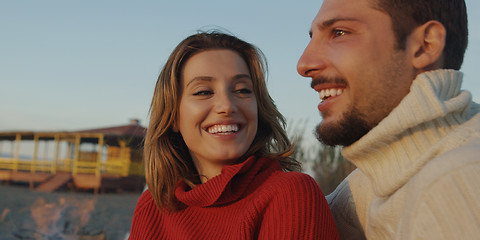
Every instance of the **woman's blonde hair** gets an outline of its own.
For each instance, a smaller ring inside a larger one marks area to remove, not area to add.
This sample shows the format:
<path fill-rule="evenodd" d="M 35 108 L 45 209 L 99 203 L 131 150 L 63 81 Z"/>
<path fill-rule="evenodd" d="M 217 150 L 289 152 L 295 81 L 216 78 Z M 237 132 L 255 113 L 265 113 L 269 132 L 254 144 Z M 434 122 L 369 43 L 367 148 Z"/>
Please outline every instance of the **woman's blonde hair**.
<path fill-rule="evenodd" d="M 202 32 L 190 36 L 183 40 L 174 50 L 169 57 L 158 78 L 150 108 L 150 119 L 145 139 L 144 152 L 146 181 L 149 189 L 158 207 L 162 210 L 177 210 L 180 206 L 174 194 L 176 183 L 181 180 L 194 183 L 199 183 L 198 174 L 192 160 L 187 147 L 180 133 L 173 131 L 172 127 L 177 118 L 180 99 L 182 68 L 186 61 L 193 55 L 206 50 L 217 49 L 228 49 L 237 52 L 245 61 L 249 69 L 253 82 L 253 86 L 258 106 L 258 131 L 249 149 L 238 162 L 244 161 L 249 156 L 265 157 L 278 159 L 283 169 L 291 171 L 300 169 L 299 162 L 290 157 L 293 153 L 293 148 L 285 131 L 285 119 L 277 109 L 267 90 L 265 79 L 267 68 L 266 60 L 262 52 L 254 46 L 234 36 L 216 31 Z"/>

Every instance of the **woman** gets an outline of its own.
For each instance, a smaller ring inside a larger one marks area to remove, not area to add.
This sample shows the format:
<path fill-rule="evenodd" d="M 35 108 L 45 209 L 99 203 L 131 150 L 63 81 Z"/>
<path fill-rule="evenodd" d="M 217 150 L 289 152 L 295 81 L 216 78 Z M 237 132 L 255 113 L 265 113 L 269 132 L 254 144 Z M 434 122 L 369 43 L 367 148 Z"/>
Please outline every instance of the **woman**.
<path fill-rule="evenodd" d="M 285 121 L 277 109 L 267 91 L 265 80 L 266 63 L 260 50 L 249 44 L 231 35 L 215 32 L 195 34 L 182 41 L 171 54 L 158 78 L 150 110 L 151 116 L 144 147 L 148 190 L 144 192 L 138 201 L 132 221 L 130 239 L 337 239 L 338 235 L 330 212 L 323 194 L 314 180 L 307 175 L 292 170 L 299 170 L 299 163 L 291 157 L 293 149 L 284 130 Z"/>

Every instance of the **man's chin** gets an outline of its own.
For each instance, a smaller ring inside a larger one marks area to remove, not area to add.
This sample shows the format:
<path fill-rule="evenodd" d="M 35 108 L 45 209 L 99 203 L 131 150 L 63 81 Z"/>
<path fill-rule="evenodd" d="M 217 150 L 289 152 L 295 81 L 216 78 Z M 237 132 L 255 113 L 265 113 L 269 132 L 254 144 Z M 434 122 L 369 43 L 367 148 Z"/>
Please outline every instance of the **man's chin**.
<path fill-rule="evenodd" d="M 338 131 L 334 130 L 336 129 L 331 127 L 325 124 L 321 123 L 316 127 L 316 136 L 317 140 L 318 140 L 324 144 L 330 146 L 343 145 L 344 139 L 337 134 Z"/>
<path fill-rule="evenodd" d="M 319 141 L 326 145 L 333 146 L 349 146 L 358 140 L 363 136 L 368 133 L 370 129 L 365 121 L 359 118 L 354 114 L 347 114 L 342 119 L 335 122 L 331 121 L 323 121 L 317 126 L 316 131 L 316 136 Z"/>

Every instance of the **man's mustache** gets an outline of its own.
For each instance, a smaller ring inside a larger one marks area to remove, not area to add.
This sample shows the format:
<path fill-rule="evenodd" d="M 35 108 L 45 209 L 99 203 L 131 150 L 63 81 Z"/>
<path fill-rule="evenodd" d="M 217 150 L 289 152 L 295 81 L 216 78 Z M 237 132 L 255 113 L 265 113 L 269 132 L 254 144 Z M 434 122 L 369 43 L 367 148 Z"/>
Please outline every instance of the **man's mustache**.
<path fill-rule="evenodd" d="M 320 76 L 320 77 L 313 78 L 311 83 L 311 87 L 314 88 L 314 86 L 318 85 L 319 84 L 326 84 L 324 83 L 348 85 L 346 80 L 344 78 L 338 77 L 324 77 Z"/>

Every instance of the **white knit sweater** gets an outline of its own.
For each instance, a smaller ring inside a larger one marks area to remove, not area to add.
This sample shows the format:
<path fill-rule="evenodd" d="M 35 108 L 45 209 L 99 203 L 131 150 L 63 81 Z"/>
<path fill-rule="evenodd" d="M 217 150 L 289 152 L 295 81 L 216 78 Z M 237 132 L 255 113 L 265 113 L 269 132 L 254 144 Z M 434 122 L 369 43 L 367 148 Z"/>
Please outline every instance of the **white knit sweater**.
<path fill-rule="evenodd" d="M 470 92 L 461 90 L 462 72 L 450 70 L 437 70 L 421 74 L 414 80 L 409 93 L 391 113 L 366 135 L 350 146 L 343 149 L 342 154 L 359 168 L 344 180 L 334 192 L 327 197 L 342 239 L 359 239 L 363 232 L 368 239 L 480 239 L 480 105 L 473 102 Z"/>

